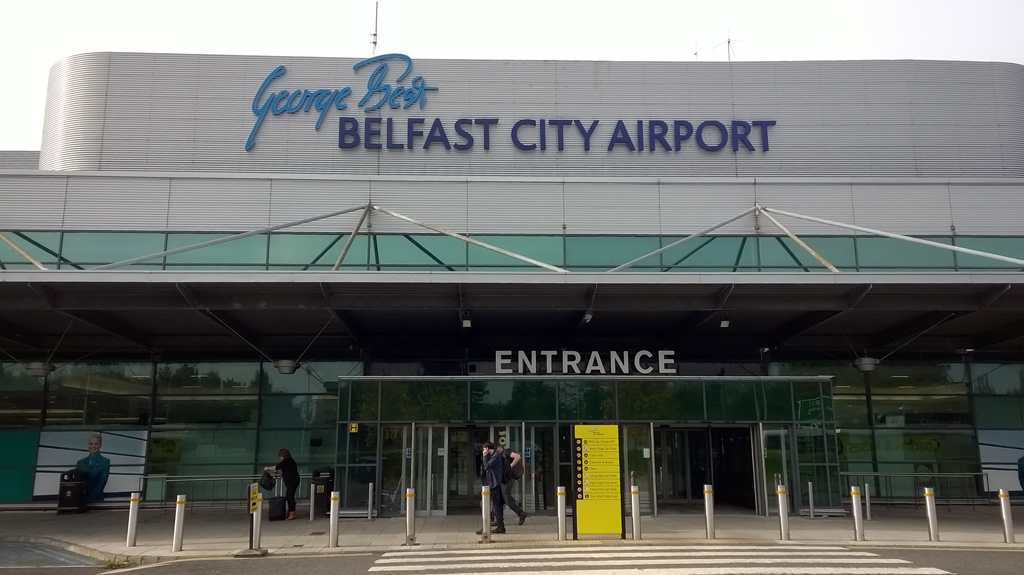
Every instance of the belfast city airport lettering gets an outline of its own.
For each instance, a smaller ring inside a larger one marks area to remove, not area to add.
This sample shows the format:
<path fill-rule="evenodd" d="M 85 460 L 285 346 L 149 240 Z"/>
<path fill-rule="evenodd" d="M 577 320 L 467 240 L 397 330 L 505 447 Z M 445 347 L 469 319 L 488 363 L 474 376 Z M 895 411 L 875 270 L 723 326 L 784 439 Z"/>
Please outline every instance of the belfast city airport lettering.
<path fill-rule="evenodd" d="M 282 64 L 270 72 L 256 91 L 251 108 L 256 118 L 245 145 L 246 150 L 252 149 L 262 125 L 272 117 L 299 114 L 315 116 L 313 130 L 320 130 L 329 112 L 350 111 L 349 102 L 369 115 L 357 117 L 350 113 L 339 118 L 338 147 L 343 150 L 359 148 L 388 150 L 444 148 L 448 150 L 467 151 L 479 146 L 488 151 L 493 143 L 513 146 L 522 151 L 562 150 L 574 146 L 589 151 L 592 146 L 614 150 L 679 152 L 690 141 L 704 151 L 715 152 L 731 147 L 733 151 L 769 151 L 769 130 L 777 121 L 762 119 L 703 120 L 695 121 L 674 118 L 620 120 L 573 118 L 522 118 L 509 120 L 493 117 L 434 118 L 416 117 L 392 118 L 379 116 L 378 110 L 391 109 L 426 108 L 429 93 L 441 91 L 420 75 L 406 81 L 413 68 L 412 58 L 402 54 L 387 54 L 360 61 L 353 66 L 353 74 L 375 64 L 357 101 L 353 87 L 282 87 L 287 70 Z M 394 79 L 388 78 L 392 64 L 402 70 Z"/>
<path fill-rule="evenodd" d="M 628 374 L 632 373 L 651 374 L 656 370 L 658 374 L 672 375 L 676 374 L 674 350 L 660 350 L 655 353 L 645 350 L 641 350 L 634 353 L 610 351 L 607 362 L 596 350 L 587 355 L 576 351 L 564 350 L 519 351 L 515 353 L 510 350 L 497 350 L 495 354 L 495 374 L 524 374 L 553 373 L 554 365 L 559 364 L 562 374 Z"/>

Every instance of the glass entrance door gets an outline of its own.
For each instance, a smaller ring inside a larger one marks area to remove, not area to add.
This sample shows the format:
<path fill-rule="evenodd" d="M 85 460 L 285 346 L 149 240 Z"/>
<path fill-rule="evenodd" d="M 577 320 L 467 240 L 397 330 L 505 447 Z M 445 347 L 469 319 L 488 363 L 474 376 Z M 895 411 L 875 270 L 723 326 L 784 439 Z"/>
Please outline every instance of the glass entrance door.
<path fill-rule="evenodd" d="M 479 489 L 481 485 L 480 473 L 481 461 L 480 449 L 483 443 L 491 440 L 491 427 L 448 427 L 447 436 L 448 441 L 446 471 L 447 486 L 445 490 L 446 496 L 446 511 L 450 514 L 476 513 L 480 505 Z"/>
<path fill-rule="evenodd" d="M 676 428 L 664 427 L 654 428 L 654 462 L 659 512 L 698 513 L 703 511 L 703 485 L 708 484 L 714 485 L 716 505 L 721 509 L 744 513 L 746 509 L 754 509 L 755 488 L 752 439 L 750 427 L 711 426 L 703 428 Z"/>
<path fill-rule="evenodd" d="M 790 509 L 795 509 L 793 505 L 793 491 L 791 480 L 791 466 L 792 452 L 789 426 L 771 426 L 765 425 L 763 431 L 762 441 L 763 447 L 764 489 L 767 514 L 778 514 L 778 506 L 777 485 L 786 485 Z"/>
<path fill-rule="evenodd" d="M 447 440 L 446 425 L 417 425 L 415 429 L 416 438 L 413 461 L 416 495 L 416 510 L 418 515 L 444 515 L 446 511 L 445 489 L 446 475 Z"/>

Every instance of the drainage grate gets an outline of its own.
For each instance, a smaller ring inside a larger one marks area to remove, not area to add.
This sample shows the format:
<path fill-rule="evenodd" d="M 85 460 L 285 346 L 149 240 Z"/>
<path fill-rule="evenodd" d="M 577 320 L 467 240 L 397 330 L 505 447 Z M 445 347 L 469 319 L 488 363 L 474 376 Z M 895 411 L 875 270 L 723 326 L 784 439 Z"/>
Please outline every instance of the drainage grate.
<path fill-rule="evenodd" d="M 327 532 L 321 531 L 317 531 L 319 532 L 313 532 L 309 534 L 312 536 L 318 536 L 323 535 Z"/>
<path fill-rule="evenodd" d="M 291 546 L 295 548 L 302 547 L 304 546 L 302 544 L 295 544 L 297 545 L 293 545 Z"/>

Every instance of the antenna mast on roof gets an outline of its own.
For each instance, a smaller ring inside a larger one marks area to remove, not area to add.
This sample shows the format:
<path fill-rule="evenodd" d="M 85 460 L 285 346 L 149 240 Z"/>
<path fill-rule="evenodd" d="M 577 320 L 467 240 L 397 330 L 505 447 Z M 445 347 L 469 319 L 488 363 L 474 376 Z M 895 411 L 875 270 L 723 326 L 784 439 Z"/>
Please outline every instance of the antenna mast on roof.
<path fill-rule="evenodd" d="M 715 46 L 713 49 L 722 46 L 724 43 L 727 47 L 727 59 L 731 64 L 731 56 L 735 53 L 731 46 L 731 31 L 727 31 L 727 40 Z"/>
<path fill-rule="evenodd" d="M 371 55 L 375 55 L 376 47 L 377 47 L 378 29 L 379 2 L 375 2 L 375 22 L 374 31 L 371 36 L 371 43 L 373 47 Z"/>
<path fill-rule="evenodd" d="M 694 53 L 695 61 L 698 61 L 698 51 L 697 44 L 695 41 L 695 51 Z"/>

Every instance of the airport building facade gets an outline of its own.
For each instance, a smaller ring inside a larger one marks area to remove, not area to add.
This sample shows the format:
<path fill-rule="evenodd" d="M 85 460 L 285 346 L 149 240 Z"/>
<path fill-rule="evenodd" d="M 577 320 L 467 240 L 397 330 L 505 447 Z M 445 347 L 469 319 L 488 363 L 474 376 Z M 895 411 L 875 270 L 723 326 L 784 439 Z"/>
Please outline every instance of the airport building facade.
<path fill-rule="evenodd" d="M 1021 495 L 1024 449 L 1024 66 L 998 63 L 911 61 L 712 63 L 419 60 L 397 53 L 363 59 L 106 53 L 71 56 L 52 68 L 41 148 L 36 152 L 0 152 L 0 436 L 6 446 L 0 504 L 36 504 L 55 498 L 58 474 L 92 456 L 86 445 L 99 434 L 109 471 L 103 500 L 114 501 L 141 487 L 149 500 L 171 498 L 186 485 L 196 499 L 238 496 L 228 479 L 250 477 L 288 447 L 304 472 L 331 468 L 345 508 L 401 514 L 405 487 L 416 487 L 420 512 L 445 515 L 475 508 L 479 444 L 503 442 L 525 455 L 528 473 L 516 488 L 530 513 L 554 509 L 555 487 L 570 482 L 572 425 L 619 424 L 624 472 L 641 488 L 644 512 L 672 512 L 702 501 L 702 484 L 713 483 L 723 504 L 769 514 L 777 483 L 789 485 L 792 509 L 806 509 L 811 481 L 817 508 L 840 507 L 844 485 L 870 483 L 878 495 L 909 498 L 926 485 L 963 502 L 1004 487 Z"/>

